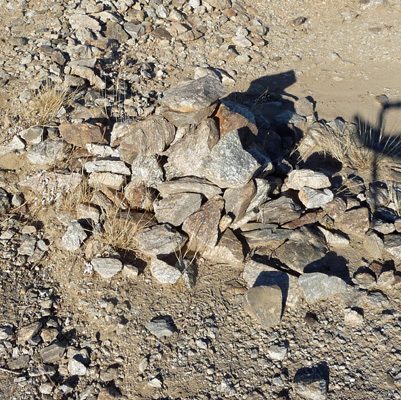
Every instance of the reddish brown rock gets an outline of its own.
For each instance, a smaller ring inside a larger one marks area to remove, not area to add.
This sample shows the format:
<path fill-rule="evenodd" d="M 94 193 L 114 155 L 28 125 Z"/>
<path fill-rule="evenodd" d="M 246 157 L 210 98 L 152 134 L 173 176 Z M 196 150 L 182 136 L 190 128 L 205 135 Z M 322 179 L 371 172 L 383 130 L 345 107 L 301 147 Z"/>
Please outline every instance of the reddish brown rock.
<path fill-rule="evenodd" d="M 335 227 L 340 230 L 348 234 L 352 234 L 357 235 L 365 234 L 368 230 L 370 226 L 369 212 L 368 208 L 364 207 L 353 209 L 345 212 L 342 216 L 335 221 Z"/>
<path fill-rule="evenodd" d="M 76 124 L 64 123 L 59 126 L 59 130 L 62 137 L 65 141 L 76 146 L 80 147 L 85 148 L 87 143 L 99 143 L 104 144 L 108 142 L 104 139 L 105 131 L 104 127 L 100 125 L 94 125 L 87 123 Z"/>
<path fill-rule="evenodd" d="M 224 194 L 225 208 L 226 214 L 230 215 L 233 219 L 234 223 L 243 218 L 247 209 L 256 193 L 256 187 L 253 179 L 244 186 L 240 188 L 230 188 L 226 190 Z"/>
<path fill-rule="evenodd" d="M 155 199 L 151 190 L 146 185 L 142 183 L 130 182 L 125 188 L 124 193 L 125 197 L 128 201 L 129 205 L 132 209 L 140 209 L 149 210 L 153 209 L 153 203 Z"/>

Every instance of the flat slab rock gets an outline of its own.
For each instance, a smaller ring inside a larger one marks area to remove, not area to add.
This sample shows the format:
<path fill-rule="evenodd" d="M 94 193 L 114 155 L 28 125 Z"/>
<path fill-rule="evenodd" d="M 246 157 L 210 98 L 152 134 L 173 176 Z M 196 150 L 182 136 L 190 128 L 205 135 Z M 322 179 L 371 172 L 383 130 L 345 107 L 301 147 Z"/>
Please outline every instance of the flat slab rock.
<path fill-rule="evenodd" d="M 244 308 L 247 313 L 261 324 L 263 328 L 269 328 L 275 326 L 281 321 L 282 309 L 282 293 L 280 288 L 276 285 L 272 286 L 259 286 L 250 288 L 246 293 L 244 297 Z"/>
<path fill-rule="evenodd" d="M 155 318 L 151 321 L 145 326 L 148 331 L 158 338 L 161 339 L 165 337 L 169 337 L 173 335 L 173 334 L 176 330 L 174 323 L 171 319 L 172 318 L 164 317 L 159 317 Z"/>
<path fill-rule="evenodd" d="M 180 83 L 165 92 L 161 104 L 163 106 L 175 111 L 186 112 L 190 112 L 199 110 L 208 107 L 226 93 L 226 89 L 222 84 L 217 76 L 213 74 L 207 74 L 209 75 L 190 81 Z"/>
<path fill-rule="evenodd" d="M 265 203 L 260 206 L 260 211 L 258 215 L 258 221 L 265 223 L 277 223 L 281 225 L 299 218 L 301 214 L 301 207 L 297 204 L 290 198 L 285 196 L 282 196 L 277 199 L 269 201 Z"/>
<path fill-rule="evenodd" d="M 59 130 L 62 137 L 66 142 L 74 145 L 80 147 L 85 148 L 87 143 L 96 143 L 103 144 L 108 142 L 104 139 L 105 131 L 103 126 L 96 125 L 85 123 L 64 123 L 59 126 Z"/>
<path fill-rule="evenodd" d="M 183 224 L 182 229 L 190 236 L 190 242 L 193 242 L 194 247 L 202 247 L 204 246 L 212 248 L 216 245 L 218 239 L 219 229 L 219 224 L 221 217 L 221 213 L 224 206 L 224 201 L 220 196 L 216 196 L 209 200 L 197 211 L 187 218 Z"/>
<path fill-rule="evenodd" d="M 203 195 L 207 198 L 213 197 L 222 193 L 221 189 L 217 186 L 209 182 L 204 179 L 188 177 L 183 177 L 175 180 L 167 181 L 162 182 L 157 185 L 157 189 L 163 197 L 164 196 L 179 193 L 199 193 Z"/>
<path fill-rule="evenodd" d="M 249 182 L 255 172 L 260 166 L 251 154 L 247 152 L 243 149 L 239 136 L 238 131 L 234 130 L 226 134 L 213 148 L 209 156 L 204 159 L 202 163 L 202 171 L 205 177 L 218 186 L 222 188 L 233 188 L 240 187 Z"/>
<path fill-rule="evenodd" d="M 316 272 L 318 273 L 306 273 L 300 276 L 298 280 L 301 287 L 305 296 L 307 302 L 312 303 L 316 301 L 328 298 L 335 295 L 341 294 L 345 292 L 347 288 L 346 282 L 339 278 L 335 276 L 329 276 L 325 274 Z"/>
<path fill-rule="evenodd" d="M 115 258 L 96 258 L 91 261 L 91 263 L 95 271 L 103 278 L 107 279 L 111 278 L 121 271 L 123 267 L 121 261 Z"/>
<path fill-rule="evenodd" d="M 301 190 L 304 186 L 314 189 L 320 189 L 329 188 L 331 185 L 330 181 L 328 177 L 322 173 L 318 172 L 308 169 L 297 169 L 299 170 L 294 170 L 289 173 L 286 183 L 287 188 L 297 190 Z"/>

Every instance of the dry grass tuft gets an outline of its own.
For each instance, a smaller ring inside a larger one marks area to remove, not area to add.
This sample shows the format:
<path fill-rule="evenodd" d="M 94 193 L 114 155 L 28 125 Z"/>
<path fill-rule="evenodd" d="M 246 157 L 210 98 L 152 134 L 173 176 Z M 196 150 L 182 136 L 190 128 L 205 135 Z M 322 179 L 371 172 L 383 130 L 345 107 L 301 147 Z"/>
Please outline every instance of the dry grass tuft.
<path fill-rule="evenodd" d="M 59 88 L 51 83 L 48 82 L 35 92 L 35 94 L 29 102 L 28 105 L 20 116 L 20 124 L 25 128 L 32 126 L 45 126 L 54 120 L 62 107 L 68 108 L 71 105 L 76 92 L 72 92 L 66 87 Z"/>
<path fill-rule="evenodd" d="M 343 166 L 347 166 L 359 170 L 364 170 L 382 166 L 391 163 L 395 157 L 400 157 L 401 153 L 401 137 L 397 136 L 385 136 L 383 130 L 377 130 L 363 124 L 348 124 L 343 132 L 328 125 L 328 124 L 319 122 L 314 124 L 308 133 L 295 150 L 299 152 L 299 158 L 304 161 L 312 154 L 316 152 L 327 154 L 341 162 Z"/>

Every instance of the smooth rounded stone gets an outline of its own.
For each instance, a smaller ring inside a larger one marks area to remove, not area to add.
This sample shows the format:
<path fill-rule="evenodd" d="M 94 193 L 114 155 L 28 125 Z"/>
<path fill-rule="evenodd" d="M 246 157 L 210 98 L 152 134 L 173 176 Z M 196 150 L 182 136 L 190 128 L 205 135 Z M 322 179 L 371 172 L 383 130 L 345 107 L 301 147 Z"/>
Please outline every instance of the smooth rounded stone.
<path fill-rule="evenodd" d="M 272 286 L 258 286 L 250 288 L 246 293 L 244 297 L 244 309 L 248 314 L 260 322 L 263 328 L 269 328 L 276 325 L 281 321 L 282 309 L 282 292 L 278 285 Z"/>
<path fill-rule="evenodd" d="M 154 318 L 152 321 L 145 325 L 146 329 L 155 336 L 160 339 L 172 336 L 173 334 L 176 330 L 176 328 L 173 321 L 168 317 L 157 317 L 159 318 Z"/>
<path fill-rule="evenodd" d="M 155 217 L 159 223 L 169 223 L 174 226 L 179 226 L 191 215 L 201 207 L 202 197 L 199 193 L 180 193 L 178 194 L 167 196 L 160 200 L 154 203 Z"/>
<path fill-rule="evenodd" d="M 135 243 L 139 251 L 143 252 L 145 255 L 154 256 L 162 256 L 171 254 L 180 250 L 187 240 L 187 238 L 179 232 L 172 226 L 168 224 L 159 224 L 139 231 L 135 238 Z"/>
<path fill-rule="evenodd" d="M 123 267 L 121 261 L 115 258 L 94 258 L 96 259 L 92 259 L 91 264 L 92 264 L 95 271 L 103 278 L 107 279 L 111 278 L 121 271 Z"/>
<path fill-rule="evenodd" d="M 39 333 L 39 332 L 43 326 L 44 325 L 40 322 L 35 322 L 19 329 L 18 331 L 17 338 L 17 343 L 19 344 L 23 344 Z"/>
<path fill-rule="evenodd" d="M 353 209 L 347 211 L 339 218 L 335 222 L 335 227 L 340 230 L 348 234 L 358 235 L 362 235 L 366 233 L 370 227 L 370 214 L 368 208 L 364 207 Z"/>
<path fill-rule="evenodd" d="M 87 237 L 87 235 L 83 227 L 77 221 L 73 221 L 68 227 L 66 232 L 63 236 L 61 241 L 62 245 L 66 250 L 71 251 L 75 251 L 79 249 L 83 242 Z"/>
<path fill-rule="evenodd" d="M 249 182 L 253 175 L 260 166 L 256 160 L 247 152 L 243 148 L 239 136 L 238 131 L 234 130 L 226 134 L 213 148 L 209 156 L 203 160 L 201 169 L 205 177 L 221 188 L 237 188 L 242 186 Z"/>
<path fill-rule="evenodd" d="M 281 225 L 290 222 L 299 218 L 302 212 L 301 207 L 290 198 L 291 197 L 282 196 L 277 199 L 268 201 L 260 206 L 258 217 L 258 221 L 264 223 L 277 223 Z"/>
<path fill-rule="evenodd" d="M 188 234 L 190 239 L 188 243 L 196 248 L 205 246 L 212 249 L 217 243 L 219 231 L 219 224 L 224 204 L 224 200 L 219 196 L 215 196 L 206 202 L 202 207 L 187 218 L 182 225 L 182 230 Z"/>
<path fill-rule="evenodd" d="M 159 283 L 164 284 L 175 284 L 180 278 L 182 274 L 180 270 L 175 267 L 171 266 L 165 262 L 156 258 L 152 258 L 150 265 L 150 271 L 152 275 Z"/>
<path fill-rule="evenodd" d="M 44 132 L 44 128 L 42 127 L 31 127 L 27 129 L 20 132 L 19 135 L 26 143 L 31 144 L 37 144 L 41 142 L 43 137 Z"/>
<path fill-rule="evenodd" d="M 181 139 L 173 144 L 168 150 L 168 161 L 172 166 L 185 175 L 192 176 L 203 177 L 203 173 L 201 168 L 203 160 L 210 155 L 212 148 L 218 143 L 220 136 L 219 132 L 213 119 L 207 117 L 196 129 L 189 132 Z"/>
<path fill-rule="evenodd" d="M 114 160 L 110 159 L 105 159 L 101 160 L 98 160 L 87 162 L 84 167 L 87 173 L 102 172 L 107 172 L 116 174 L 127 175 L 131 175 L 130 171 L 123 161 Z"/>
<path fill-rule="evenodd" d="M 274 360 L 279 361 L 283 360 L 287 354 L 287 352 L 288 350 L 286 345 L 282 344 L 280 345 L 273 345 L 268 348 L 268 352 L 270 357 Z"/>
<path fill-rule="evenodd" d="M 101 144 L 108 143 L 105 139 L 105 130 L 103 126 L 86 123 L 64 123 L 59 126 L 59 131 L 63 139 L 67 142 L 78 147 L 85 148 L 88 143 L 96 143 Z"/>
<path fill-rule="evenodd" d="M 347 325 L 356 326 L 363 324 L 364 320 L 364 318 L 362 314 L 355 310 L 351 308 L 346 308 L 344 312 L 344 321 Z"/>
<path fill-rule="evenodd" d="M 68 371 L 71 376 L 83 376 L 87 373 L 87 369 L 85 365 L 76 359 L 75 358 L 71 358 L 68 363 L 68 367 L 67 365 Z"/>
<path fill-rule="evenodd" d="M 56 363 L 60 360 L 61 360 L 66 350 L 67 346 L 65 343 L 60 342 L 56 341 L 56 342 L 51 344 L 48 346 L 44 347 L 41 351 L 41 355 L 43 363 Z"/>
<path fill-rule="evenodd" d="M 301 190 L 304 186 L 314 189 L 320 189 L 329 188 L 331 185 L 330 181 L 328 177 L 322 173 L 318 172 L 308 169 L 298 169 L 290 172 L 286 181 L 287 188 L 297 190 Z"/>
<path fill-rule="evenodd" d="M 162 106 L 166 107 L 172 110 L 182 112 L 188 112 L 197 111 L 210 106 L 226 93 L 226 89 L 222 84 L 217 76 L 213 74 L 209 74 L 198 79 L 180 83 L 165 92 L 161 102 Z"/>
<path fill-rule="evenodd" d="M 173 141 L 175 137 L 175 127 L 162 116 L 158 115 L 139 122 L 126 122 L 113 127 L 112 136 L 112 146 L 120 143 L 119 151 L 122 159 L 128 163 L 132 163 L 138 155 L 151 156 L 162 153 Z"/>
<path fill-rule="evenodd" d="M 325 400 L 327 397 L 327 388 L 328 384 L 325 378 L 321 375 L 320 371 L 314 369 L 308 368 L 301 368 L 296 374 L 294 378 L 293 389 L 296 394 L 300 396 L 304 399 L 311 400 Z"/>
<path fill-rule="evenodd" d="M 8 193 L 2 188 L 0 188 L 0 215 L 4 215 L 5 214 L 10 210 L 11 206 L 8 196 Z"/>
<path fill-rule="evenodd" d="M 324 299 L 328 298 L 332 296 L 340 294 L 345 293 L 347 287 L 346 282 L 339 278 L 335 276 L 329 276 L 322 273 L 317 272 L 315 273 L 305 273 L 298 278 L 299 283 L 302 289 L 307 302 L 312 303 Z"/>
<path fill-rule="evenodd" d="M 48 139 L 38 144 L 33 145 L 27 154 L 28 159 L 32 164 L 39 165 L 52 165 L 61 160 L 65 157 L 67 144 L 64 140 L 52 140 Z"/>

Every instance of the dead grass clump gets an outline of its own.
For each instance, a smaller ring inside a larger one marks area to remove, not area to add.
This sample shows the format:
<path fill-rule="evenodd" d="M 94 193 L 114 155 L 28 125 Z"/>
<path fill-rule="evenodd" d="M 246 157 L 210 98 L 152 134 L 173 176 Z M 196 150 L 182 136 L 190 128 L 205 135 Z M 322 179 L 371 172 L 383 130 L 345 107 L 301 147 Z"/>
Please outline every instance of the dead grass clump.
<path fill-rule="evenodd" d="M 377 130 L 363 124 L 346 124 L 345 129 L 341 131 L 325 123 L 319 122 L 313 125 L 305 137 L 301 142 L 295 151 L 299 152 L 299 158 L 304 161 L 312 154 L 316 152 L 320 153 L 327 154 L 341 162 L 343 166 L 347 166 L 359 170 L 364 170 L 382 166 L 391 163 L 393 158 L 401 156 L 401 137 L 397 136 L 384 136 L 383 129 Z"/>
<path fill-rule="evenodd" d="M 55 85 L 51 83 L 47 83 L 37 90 L 35 94 L 29 102 L 28 105 L 20 115 L 20 124 L 25 128 L 32 126 L 45 126 L 54 120 L 62 107 L 68 108 L 71 105 L 76 92 L 72 92 L 66 87 L 59 88 Z"/>

